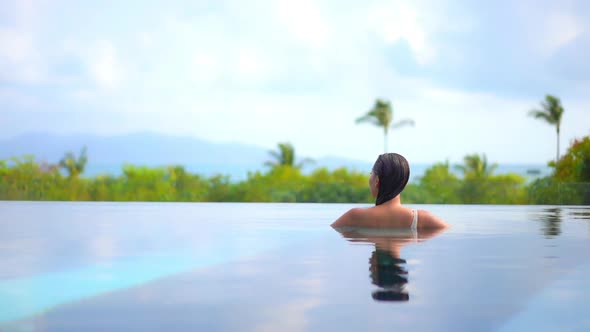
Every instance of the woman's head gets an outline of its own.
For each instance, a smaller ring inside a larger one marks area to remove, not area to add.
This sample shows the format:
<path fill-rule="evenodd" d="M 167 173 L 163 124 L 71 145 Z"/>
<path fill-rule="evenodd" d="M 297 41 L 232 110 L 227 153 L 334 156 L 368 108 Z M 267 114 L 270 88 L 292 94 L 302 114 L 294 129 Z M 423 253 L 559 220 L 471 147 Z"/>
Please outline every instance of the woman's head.
<path fill-rule="evenodd" d="M 387 153 L 379 156 L 376 161 L 373 167 L 369 183 L 373 196 L 376 197 L 376 205 L 379 205 L 394 198 L 402 192 L 408 182 L 410 174 L 410 169 L 407 160 L 401 155 L 394 153 Z"/>

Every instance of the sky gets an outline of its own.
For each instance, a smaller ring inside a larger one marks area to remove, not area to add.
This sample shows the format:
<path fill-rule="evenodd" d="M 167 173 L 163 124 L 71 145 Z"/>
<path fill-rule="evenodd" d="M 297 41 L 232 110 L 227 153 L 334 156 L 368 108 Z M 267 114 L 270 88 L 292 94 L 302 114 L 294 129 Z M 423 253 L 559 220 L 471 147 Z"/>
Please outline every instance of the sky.
<path fill-rule="evenodd" d="M 404 154 L 410 162 L 461 161 L 466 154 L 485 153 L 489 161 L 503 163 L 545 163 L 555 157 L 556 136 L 554 127 L 527 115 L 548 94 L 559 96 L 565 109 L 561 126 L 561 152 L 575 139 L 590 134 L 590 11 L 589 1 L 505 0 L 486 2 L 440 0 L 388 1 L 309 0 L 213 1 L 53 1 L 0 0 L 0 140 L 35 131 L 63 135 L 78 133 L 113 135 L 147 131 L 175 135 L 190 136 L 215 142 L 238 142 L 272 149 L 280 142 L 292 142 L 298 155 L 315 158 L 337 156 L 373 162 L 383 150 L 383 130 L 368 124 L 355 124 L 355 120 L 371 108 L 378 97 L 392 102 L 395 121 L 412 118 L 416 126 L 391 130 L 388 141 L 389 151 Z"/>

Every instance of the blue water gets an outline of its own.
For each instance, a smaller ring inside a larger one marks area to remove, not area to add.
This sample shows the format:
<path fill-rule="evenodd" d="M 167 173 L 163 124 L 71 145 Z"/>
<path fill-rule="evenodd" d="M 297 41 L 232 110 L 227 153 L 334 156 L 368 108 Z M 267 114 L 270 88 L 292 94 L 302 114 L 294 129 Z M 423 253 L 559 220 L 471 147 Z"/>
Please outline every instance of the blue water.
<path fill-rule="evenodd" d="M 440 234 L 420 232 L 415 239 L 412 233 L 358 229 L 335 230 L 328 226 L 340 214 L 355 205 L 337 204 L 120 203 L 0 202 L 0 331 L 287 331 L 367 330 L 460 331 L 550 331 L 554 330 L 587 331 L 590 327 L 586 310 L 590 302 L 590 207 L 496 206 L 413 206 L 431 210 L 448 221 L 453 228 Z"/>

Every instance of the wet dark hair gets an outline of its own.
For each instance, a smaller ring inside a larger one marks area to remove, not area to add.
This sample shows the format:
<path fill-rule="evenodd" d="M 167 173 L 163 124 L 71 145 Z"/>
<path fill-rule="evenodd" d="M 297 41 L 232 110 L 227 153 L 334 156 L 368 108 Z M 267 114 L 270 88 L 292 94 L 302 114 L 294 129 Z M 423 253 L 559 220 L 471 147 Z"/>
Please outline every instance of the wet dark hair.
<path fill-rule="evenodd" d="M 408 162 L 404 157 L 396 153 L 387 153 L 379 156 L 376 161 L 373 167 L 373 172 L 379 179 L 378 195 L 376 199 L 376 205 L 379 205 L 394 198 L 402 192 L 408 182 L 410 174 L 410 170 Z"/>

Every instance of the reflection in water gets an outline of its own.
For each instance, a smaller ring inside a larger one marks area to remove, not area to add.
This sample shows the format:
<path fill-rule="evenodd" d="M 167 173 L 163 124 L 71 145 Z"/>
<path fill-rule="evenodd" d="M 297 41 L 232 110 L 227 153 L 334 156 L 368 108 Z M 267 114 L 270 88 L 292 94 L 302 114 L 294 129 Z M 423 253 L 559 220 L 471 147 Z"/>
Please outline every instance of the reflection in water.
<path fill-rule="evenodd" d="M 380 288 L 372 292 L 373 299 L 379 301 L 409 301 L 410 296 L 407 290 L 408 278 L 408 271 L 405 266 L 406 260 L 401 257 L 400 253 L 402 247 L 409 244 L 422 242 L 439 234 L 443 230 L 421 230 L 417 234 L 408 229 L 384 229 L 353 227 L 340 227 L 335 229 L 344 237 L 351 242 L 358 242 L 371 243 L 375 245 L 375 249 L 372 253 L 369 259 L 370 282 Z"/>
<path fill-rule="evenodd" d="M 543 222 L 543 231 L 546 237 L 551 238 L 560 235 L 561 233 L 562 212 L 560 207 L 554 207 L 548 208 L 543 210 L 543 214 L 541 215 L 541 219 Z"/>
<path fill-rule="evenodd" d="M 589 220 L 590 222 L 590 209 L 581 209 L 577 210 L 573 210 L 569 212 L 569 216 L 570 216 L 574 219 L 578 219 Z"/>
<path fill-rule="evenodd" d="M 584 220 L 588 222 L 588 229 L 590 232 L 590 208 L 588 207 L 579 207 L 575 208 L 570 208 L 568 211 L 568 217 L 572 219 L 575 219 Z M 590 191 L 589 194 L 590 196 Z"/>
<path fill-rule="evenodd" d="M 388 251 L 378 249 L 372 252 L 370 260 L 370 274 L 372 283 L 381 288 L 372 293 L 373 299 L 381 301 L 409 301 L 409 295 L 405 289 L 405 287 L 408 282 L 407 276 L 408 272 L 404 269 L 403 265 L 407 262 L 403 259 L 395 257 Z"/>

